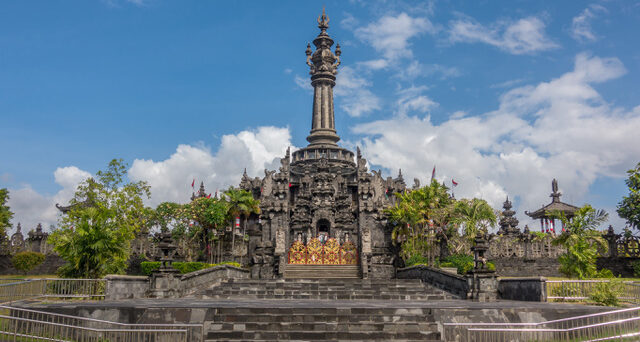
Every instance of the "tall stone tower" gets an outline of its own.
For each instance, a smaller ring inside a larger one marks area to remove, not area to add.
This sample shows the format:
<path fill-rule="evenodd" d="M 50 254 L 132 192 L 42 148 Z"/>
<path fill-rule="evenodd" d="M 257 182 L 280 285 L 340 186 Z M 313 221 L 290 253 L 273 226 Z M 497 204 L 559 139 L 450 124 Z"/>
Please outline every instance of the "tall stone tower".
<path fill-rule="evenodd" d="M 382 179 L 380 172 L 369 173 L 359 150 L 356 154 L 336 144 L 340 140 L 335 127 L 333 92 L 340 63 L 341 50 L 339 44 L 331 51 L 334 42 L 327 32 L 329 25 L 329 18 L 324 12 L 318 17 L 319 34 L 313 41 L 315 52 L 308 43 L 306 51 L 306 62 L 310 69 L 310 77 L 314 92 L 311 120 L 311 129 L 307 146 L 292 153 L 288 149 L 278 171 L 265 171 L 265 177 L 252 179 L 245 172 L 240 187 L 251 192 L 261 201 L 261 215 L 251 220 L 249 249 L 253 278 L 283 277 L 288 264 L 295 263 L 319 264 L 342 262 L 343 248 L 355 248 L 356 258 L 348 261 L 358 265 L 362 277 L 374 277 L 389 278 L 394 276 L 394 252 L 384 210 L 395 201 L 394 193 L 403 191 L 406 187 L 401 175 L 396 178 Z M 318 247 L 325 253 L 330 250 L 337 250 L 338 258 L 317 256 Z M 291 253 L 297 253 L 298 258 L 293 261 Z"/>

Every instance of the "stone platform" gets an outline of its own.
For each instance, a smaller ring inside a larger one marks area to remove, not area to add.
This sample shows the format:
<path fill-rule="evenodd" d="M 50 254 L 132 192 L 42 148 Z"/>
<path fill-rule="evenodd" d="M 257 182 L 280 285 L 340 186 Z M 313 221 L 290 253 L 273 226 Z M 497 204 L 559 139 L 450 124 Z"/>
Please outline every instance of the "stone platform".
<path fill-rule="evenodd" d="M 506 301 L 483 303 L 456 299 L 451 295 L 423 284 L 418 280 L 399 279 L 385 280 L 333 279 L 319 280 L 262 280 L 234 279 L 204 290 L 189 298 L 173 299 L 142 299 L 85 303 L 57 303 L 36 305 L 37 309 L 73 315 L 98 318 L 126 323 L 195 323 L 204 325 L 204 340 L 209 341 L 339 341 L 441 341 L 442 322 L 537 322 L 609 310 L 609 308 L 564 304 Z"/>

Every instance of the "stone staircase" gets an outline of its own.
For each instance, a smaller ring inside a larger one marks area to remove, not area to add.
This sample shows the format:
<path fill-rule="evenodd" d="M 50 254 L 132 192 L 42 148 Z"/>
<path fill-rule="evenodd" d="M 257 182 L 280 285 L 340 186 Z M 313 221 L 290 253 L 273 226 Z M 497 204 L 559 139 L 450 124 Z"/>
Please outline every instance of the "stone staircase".
<path fill-rule="evenodd" d="M 310 306 L 305 308 L 217 308 L 211 320 L 205 324 L 206 341 L 352 341 L 441 341 L 441 335 L 429 308 L 402 309 L 394 308 L 343 308 L 339 307 L 323 308 Z"/>
<path fill-rule="evenodd" d="M 282 279 L 274 280 L 230 279 L 217 286 L 199 292 L 194 295 L 204 299 L 229 299 L 234 298 L 257 299 L 283 299 L 302 300 L 306 299 L 321 300 L 389 300 L 426 301 L 453 299 L 453 295 L 429 285 L 424 284 L 418 279 L 305 279 Z"/>
<path fill-rule="evenodd" d="M 359 278 L 359 267 L 356 265 L 308 265 L 288 264 L 285 269 L 284 278 L 289 279 L 299 278 L 310 279 L 320 279 L 331 278 L 352 279 Z"/>

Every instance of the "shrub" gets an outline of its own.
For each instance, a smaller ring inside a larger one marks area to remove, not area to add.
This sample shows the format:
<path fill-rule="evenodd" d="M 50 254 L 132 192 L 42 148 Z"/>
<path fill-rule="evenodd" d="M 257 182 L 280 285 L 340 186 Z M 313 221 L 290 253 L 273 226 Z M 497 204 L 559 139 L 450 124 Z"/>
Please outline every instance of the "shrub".
<path fill-rule="evenodd" d="M 632 266 L 635 278 L 636 277 L 640 277 L 640 260 L 639 260 L 632 262 Z"/>
<path fill-rule="evenodd" d="M 457 274 L 465 274 L 472 270 L 474 265 L 473 256 L 465 254 L 454 254 L 447 257 L 442 261 L 445 263 L 450 263 L 452 266 L 457 268 Z"/>
<path fill-rule="evenodd" d="M 457 267 L 451 262 L 443 262 L 439 264 L 441 265 L 439 266 L 444 267 Z"/>
<path fill-rule="evenodd" d="M 161 265 L 161 262 L 150 262 L 146 261 L 140 263 L 142 273 L 145 275 L 149 276 L 155 271 L 159 269 Z"/>
<path fill-rule="evenodd" d="M 423 264 L 427 265 L 430 263 L 429 262 L 427 258 L 423 256 L 418 254 L 413 255 L 405 261 L 406 268 L 414 265 Z"/>
<path fill-rule="evenodd" d="M 625 292 L 625 288 L 624 284 L 621 279 L 617 278 L 612 278 L 607 282 L 602 282 L 595 285 L 594 289 L 590 295 L 589 294 L 589 299 L 595 303 L 600 305 L 611 306 L 620 306 L 620 302 L 618 298 Z"/>
<path fill-rule="evenodd" d="M 36 267 L 44 262 L 45 256 L 41 253 L 29 251 L 20 252 L 15 255 L 12 259 L 12 264 L 17 270 L 22 272 L 26 275 L 30 271 Z"/>

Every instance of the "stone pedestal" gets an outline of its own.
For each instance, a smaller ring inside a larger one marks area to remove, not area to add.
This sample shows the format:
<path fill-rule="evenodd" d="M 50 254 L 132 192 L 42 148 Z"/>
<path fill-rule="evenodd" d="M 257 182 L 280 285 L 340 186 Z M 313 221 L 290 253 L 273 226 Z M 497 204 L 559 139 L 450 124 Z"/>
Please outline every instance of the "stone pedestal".
<path fill-rule="evenodd" d="M 473 271 L 466 276 L 469 291 L 468 294 L 469 299 L 480 302 L 492 302 L 497 300 L 498 281 L 494 271 Z"/>
<path fill-rule="evenodd" d="M 174 269 L 173 271 L 167 272 L 156 272 L 152 275 L 150 287 L 149 292 L 149 297 L 156 298 L 180 298 L 182 293 L 181 288 L 181 283 L 179 271 Z"/>

